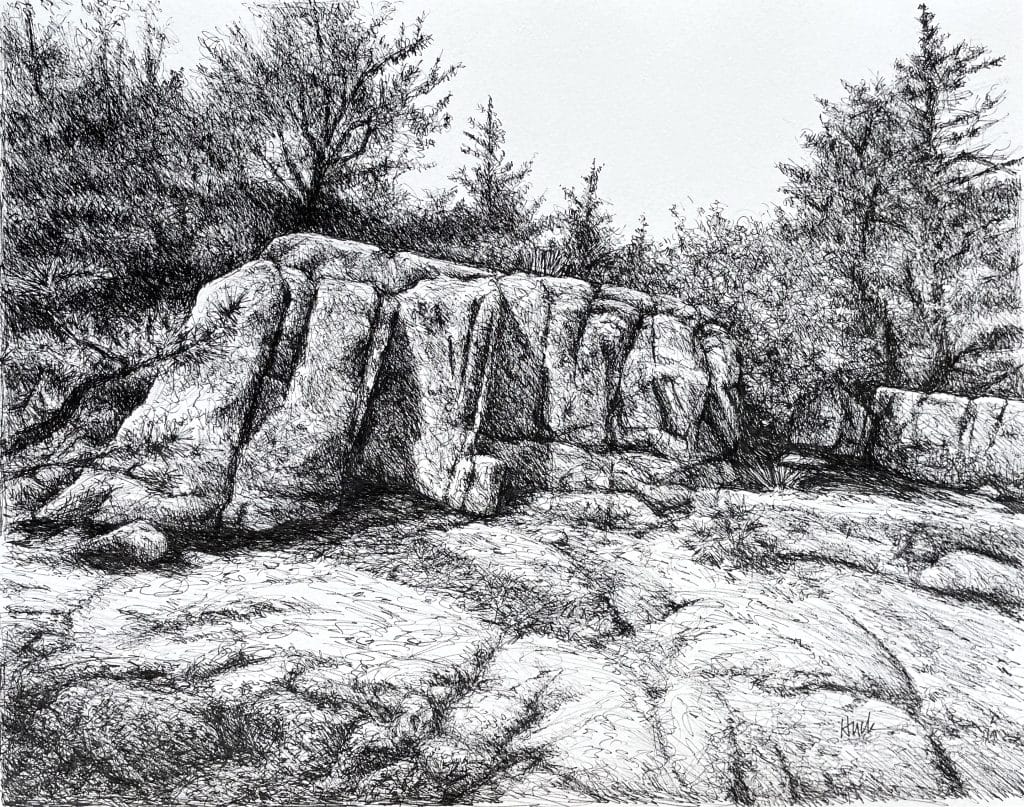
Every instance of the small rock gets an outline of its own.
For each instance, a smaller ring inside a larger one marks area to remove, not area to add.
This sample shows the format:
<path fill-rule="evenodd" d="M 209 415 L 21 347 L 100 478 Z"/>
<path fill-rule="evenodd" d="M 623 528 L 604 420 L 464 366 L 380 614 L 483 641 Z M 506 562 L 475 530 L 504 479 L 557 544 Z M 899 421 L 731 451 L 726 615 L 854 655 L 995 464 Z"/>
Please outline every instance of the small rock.
<path fill-rule="evenodd" d="M 169 547 L 167 539 L 164 534 L 145 521 L 136 521 L 99 536 L 84 540 L 79 546 L 80 555 L 99 561 L 101 565 L 115 565 L 124 566 L 152 564 L 165 555 Z"/>
<path fill-rule="evenodd" d="M 985 485 L 977 489 L 977 494 L 993 500 L 1001 498 L 1002 494 L 997 488 L 991 485 Z"/>
<path fill-rule="evenodd" d="M 486 516 L 493 515 L 499 507 L 503 468 L 500 461 L 492 457 L 478 455 L 461 459 L 456 465 L 452 475 L 453 479 L 446 502 L 454 508 L 473 515 Z"/>
<path fill-rule="evenodd" d="M 784 466 L 799 467 L 803 467 L 815 469 L 819 469 L 828 467 L 828 461 L 822 458 L 811 455 L 795 453 L 786 454 L 779 463 Z"/>

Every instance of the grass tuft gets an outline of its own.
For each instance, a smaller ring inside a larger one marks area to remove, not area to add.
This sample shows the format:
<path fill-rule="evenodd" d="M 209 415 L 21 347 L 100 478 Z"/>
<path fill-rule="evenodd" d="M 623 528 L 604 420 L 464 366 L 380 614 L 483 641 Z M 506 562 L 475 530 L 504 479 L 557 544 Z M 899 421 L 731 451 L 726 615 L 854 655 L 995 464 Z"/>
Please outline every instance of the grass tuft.
<path fill-rule="evenodd" d="M 782 463 L 778 458 L 765 454 L 753 454 L 738 461 L 736 466 L 740 485 L 754 491 L 771 491 L 797 489 L 802 487 L 810 477 L 810 472 L 805 469 Z"/>
<path fill-rule="evenodd" d="M 740 497 L 729 496 L 720 502 L 706 520 L 696 528 L 697 546 L 694 557 L 697 562 L 709 566 L 766 571 L 776 568 L 779 563 L 778 539 L 768 529 L 762 517 L 764 508 L 749 505 Z"/>

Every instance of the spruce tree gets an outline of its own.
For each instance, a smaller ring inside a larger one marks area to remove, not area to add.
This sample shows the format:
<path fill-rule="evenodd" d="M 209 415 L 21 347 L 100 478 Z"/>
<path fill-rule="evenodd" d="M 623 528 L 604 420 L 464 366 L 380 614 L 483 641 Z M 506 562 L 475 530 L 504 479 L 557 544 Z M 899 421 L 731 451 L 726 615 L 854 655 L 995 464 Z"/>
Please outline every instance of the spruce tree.
<path fill-rule="evenodd" d="M 469 118 L 469 127 L 464 133 L 467 140 L 461 152 L 472 159 L 472 164 L 459 169 L 451 178 L 467 195 L 471 215 L 482 236 L 495 235 L 515 238 L 528 236 L 533 228 L 541 200 L 530 200 L 530 186 L 527 179 L 532 169 L 532 163 L 528 161 L 517 166 L 507 156 L 505 149 L 506 132 L 494 108 L 493 98 L 489 96 L 486 107 L 478 106 L 482 119 Z"/>
<path fill-rule="evenodd" d="M 616 234 L 606 202 L 598 195 L 598 185 L 602 166 L 598 166 L 595 158 L 588 173 L 582 177 L 583 183 L 581 189 L 563 188 L 566 204 L 558 215 L 558 221 L 563 231 L 562 244 L 567 274 L 596 283 L 606 282 L 614 263 Z"/>
<path fill-rule="evenodd" d="M 811 249 L 836 280 L 827 286 L 834 309 L 853 314 L 845 343 L 857 346 L 855 367 L 844 368 L 843 376 L 855 379 L 862 399 L 870 400 L 877 385 L 983 394 L 1019 389 L 1021 333 L 1014 234 L 1019 184 L 1013 170 L 1019 161 L 990 143 L 1001 95 L 972 91 L 978 76 L 1002 63 L 981 47 L 963 41 L 952 46 L 925 5 L 921 5 L 917 50 L 897 65 L 893 79 L 844 85 L 848 96 L 839 102 L 822 101 L 822 129 L 804 137 L 809 163 L 780 166 L 789 180 L 784 190 Z"/>
<path fill-rule="evenodd" d="M 950 46 L 948 35 L 940 30 L 927 6 L 920 4 L 918 50 L 896 65 L 895 91 L 902 128 L 900 143 L 903 186 L 897 216 L 903 232 L 897 260 L 891 262 L 905 279 L 904 287 L 914 312 L 915 328 L 908 331 L 909 379 L 925 389 L 944 389 L 961 363 L 990 348 L 1010 349 L 1020 338 L 1020 322 L 1000 321 L 979 305 L 994 285 L 1014 285 L 1005 265 L 1002 278 L 990 276 L 985 292 L 969 283 L 987 263 L 992 268 L 991 244 L 1015 224 L 1014 205 L 1017 189 L 1011 171 L 1020 161 L 990 143 L 992 128 L 998 121 L 998 108 L 1005 93 L 976 94 L 970 86 L 975 77 L 1002 64 L 1002 57 L 993 57 L 984 47 L 963 41 Z M 991 325 L 982 332 L 965 324 L 985 317 Z"/>

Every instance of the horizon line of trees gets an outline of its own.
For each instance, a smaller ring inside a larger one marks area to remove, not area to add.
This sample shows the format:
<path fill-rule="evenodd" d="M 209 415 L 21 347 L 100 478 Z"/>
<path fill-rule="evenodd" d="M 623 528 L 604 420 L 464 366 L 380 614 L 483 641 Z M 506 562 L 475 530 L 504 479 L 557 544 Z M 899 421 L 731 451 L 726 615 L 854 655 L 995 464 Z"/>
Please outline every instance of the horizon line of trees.
<path fill-rule="evenodd" d="M 415 197 L 399 180 L 425 162 L 438 134 L 451 126 L 447 87 L 461 66 L 426 57 L 434 42 L 420 18 L 402 25 L 390 7 L 368 12 L 355 0 L 303 0 L 257 7 L 252 25 L 237 22 L 203 39 L 203 62 L 191 72 L 166 66 L 168 34 L 154 2 L 83 0 L 75 14 L 69 2 L 20 0 L 3 11 L 5 236 L 4 298 L 6 413 L 3 453 L 23 456 L 19 468 L 55 467 L 56 476 L 86 461 L 121 416 L 137 402 L 160 363 L 175 356 L 174 335 L 200 286 L 254 255 L 276 234 L 313 231 L 510 271 L 561 274 L 679 296 L 729 328 L 745 357 L 745 423 L 748 443 L 783 446 L 803 407 L 835 389 L 871 413 L 874 389 L 880 386 L 1024 397 L 1019 251 L 1016 234 L 1020 187 L 1017 157 L 989 142 L 1002 94 L 971 89 L 1002 60 L 967 42 L 952 43 L 922 4 L 917 47 L 885 78 L 844 84 L 844 98 L 821 101 L 820 128 L 803 136 L 803 158 L 781 163 L 784 200 L 764 221 L 730 220 L 716 202 L 690 220 L 676 210 L 672 235 L 655 241 L 643 217 L 628 238 L 614 227 L 596 158 L 550 214 L 530 184 L 532 162 L 514 162 L 506 152 L 506 130 L 490 96 L 464 128 L 463 162 L 442 189 Z"/>

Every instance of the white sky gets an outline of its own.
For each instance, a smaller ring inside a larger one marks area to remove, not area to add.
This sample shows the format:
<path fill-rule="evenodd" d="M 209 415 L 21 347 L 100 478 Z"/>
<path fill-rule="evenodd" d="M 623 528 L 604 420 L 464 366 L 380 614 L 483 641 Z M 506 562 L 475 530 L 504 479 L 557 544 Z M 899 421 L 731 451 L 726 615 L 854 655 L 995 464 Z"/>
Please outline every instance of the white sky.
<path fill-rule="evenodd" d="M 552 203 L 562 202 L 560 186 L 576 182 L 595 156 L 603 164 L 602 195 L 611 202 L 618 224 L 627 231 L 645 211 L 656 235 L 669 233 L 669 207 L 676 202 L 684 211 L 719 199 L 733 215 L 758 215 L 779 198 L 777 162 L 799 156 L 799 133 L 818 124 L 815 96 L 839 98 L 842 81 L 889 74 L 893 62 L 916 47 L 916 0 L 569 0 L 406 0 L 398 3 L 398 17 L 410 19 L 426 10 L 426 28 L 447 60 L 466 65 L 451 85 L 453 128 L 441 136 L 432 158 L 439 166 L 409 179 L 417 187 L 439 186 L 463 160 L 459 148 L 466 117 L 491 94 L 508 133 L 507 149 L 512 160 L 534 159 L 533 185 Z M 1024 65 L 1021 57 L 1024 23 L 1021 0 L 931 0 L 940 26 L 956 40 L 969 39 L 1007 57 L 1003 68 L 989 73 L 985 85 L 998 84 L 1007 91 L 1000 142 L 1022 148 Z M 179 42 L 173 61 L 191 65 L 199 58 L 198 36 L 246 13 L 242 0 L 163 0 L 162 7 Z"/>

